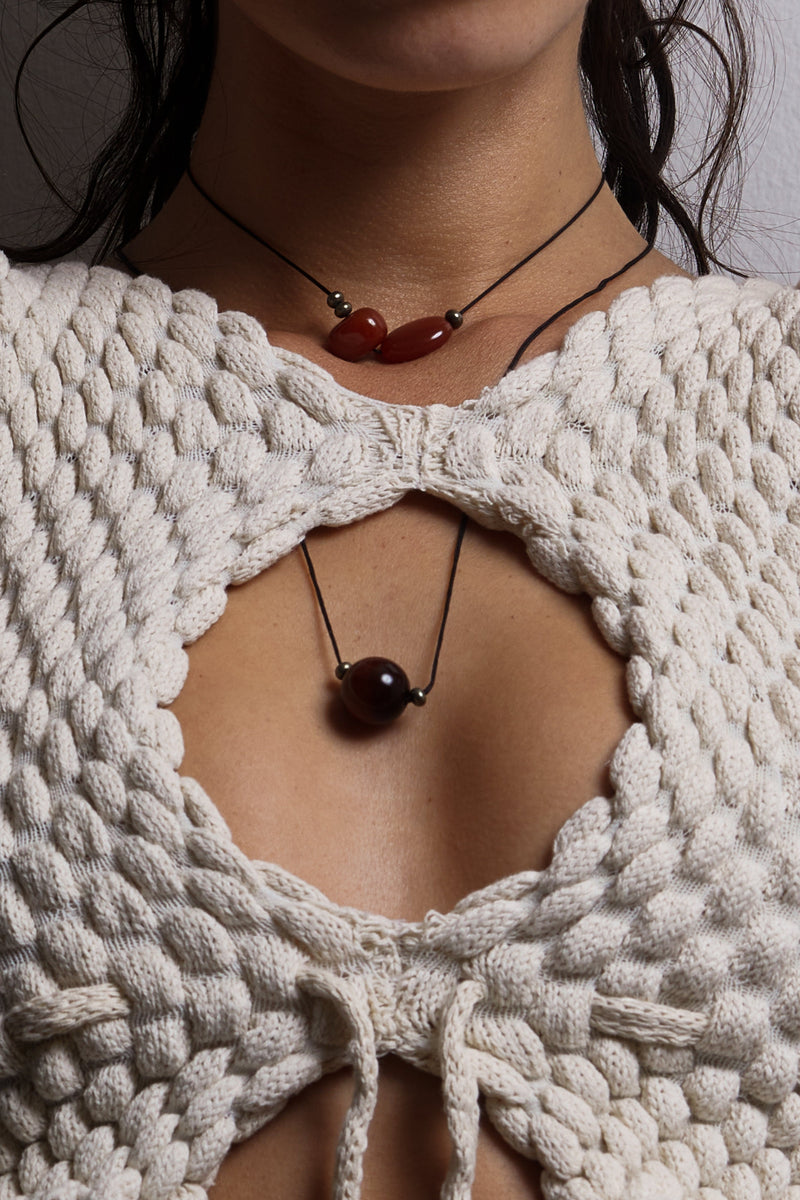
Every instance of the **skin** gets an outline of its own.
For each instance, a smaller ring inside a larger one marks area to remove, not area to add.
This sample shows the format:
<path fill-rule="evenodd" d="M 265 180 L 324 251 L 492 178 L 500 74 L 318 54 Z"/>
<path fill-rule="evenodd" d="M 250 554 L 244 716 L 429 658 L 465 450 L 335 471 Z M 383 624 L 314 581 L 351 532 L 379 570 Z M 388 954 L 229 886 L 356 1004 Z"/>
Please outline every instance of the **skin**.
<path fill-rule="evenodd" d="M 330 696 L 321 683 L 330 652 L 298 550 L 230 593 L 225 614 L 188 652 L 189 678 L 170 708 L 181 723 L 186 751 L 180 773 L 199 779 L 228 821 L 235 843 L 250 856 L 279 863 L 322 889 L 334 902 L 417 920 L 432 906 L 446 913 L 465 894 L 515 871 L 546 867 L 558 828 L 591 795 L 610 794 L 607 765 L 617 743 L 636 716 L 627 699 L 624 661 L 601 640 L 586 597 L 564 595 L 532 571 L 521 541 L 513 532 L 471 526 L 465 541 L 437 685 L 426 709 L 407 715 L 377 740 L 331 718 Z M 581 102 L 576 60 L 585 4 L 575 0 L 220 0 L 218 53 L 210 93 L 191 158 L 197 178 L 223 207 L 358 305 L 377 306 L 393 325 L 465 303 L 554 231 L 589 197 L 601 175 Z M 270 340 L 322 365 L 339 384 L 387 403 L 459 403 L 500 379 L 516 347 L 543 319 L 631 259 L 645 245 L 607 188 L 580 222 L 536 261 L 485 298 L 443 350 L 410 364 L 342 363 L 322 348 L 331 317 L 319 292 L 213 209 L 184 178 L 150 225 L 124 248 L 136 265 L 177 288 L 196 287 L 262 321 Z M 316 529 L 307 538 L 337 632 L 354 644 L 350 658 L 384 652 L 421 678 L 430 662 L 444 564 L 448 563 L 460 514 L 443 502 L 412 493 L 388 510 L 346 527 Z M 227 1155 L 212 1192 L 214 1200 L 314 1200 L 328 1193 L 336 1142 L 353 1083 L 345 1070 L 306 1088 L 283 1113 Z M 439 1082 L 391 1056 L 382 1060 L 379 1099 L 369 1136 L 363 1200 L 437 1196 L 450 1153 Z M 513 1152 L 483 1119 L 473 1200 L 530 1200 L 540 1196 L 537 1166 Z M 683 270 L 653 251 L 620 281 L 558 322 L 528 350 L 527 358 L 559 347 L 568 327 L 585 312 L 607 307 L 620 290 Z"/>
<path fill-rule="evenodd" d="M 583 111 L 576 63 L 584 6 L 576 0 L 455 0 L 447 2 L 329 4 L 320 0 L 220 0 L 217 65 L 192 156 L 193 171 L 204 188 L 230 213 L 353 301 L 379 308 L 392 325 L 465 303 L 558 228 L 592 193 L 601 175 Z M 274 342 L 314 355 L 330 324 L 330 312 L 316 289 L 212 208 L 184 178 L 154 221 L 125 248 L 133 261 L 177 286 L 205 286 L 224 306 L 242 305 L 261 319 Z M 582 221 L 529 269 L 517 273 L 473 311 L 452 348 L 398 371 L 370 361 L 342 371 L 329 355 L 324 364 L 361 391 L 407 384 L 409 377 L 431 380 L 446 361 L 448 377 L 463 357 L 486 365 L 474 385 L 495 380 L 511 356 L 491 353 L 495 342 L 512 351 L 516 335 L 613 272 L 645 246 L 607 188 Z M 652 255 L 621 287 L 679 269 L 659 255 Z M 471 393 L 465 379 L 459 400 Z"/>

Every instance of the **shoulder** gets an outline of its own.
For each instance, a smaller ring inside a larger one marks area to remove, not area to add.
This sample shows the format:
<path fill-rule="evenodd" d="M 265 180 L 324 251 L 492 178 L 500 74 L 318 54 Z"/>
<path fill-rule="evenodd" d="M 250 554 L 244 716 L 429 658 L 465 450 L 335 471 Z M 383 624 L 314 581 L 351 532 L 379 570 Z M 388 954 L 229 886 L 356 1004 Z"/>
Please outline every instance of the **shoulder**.
<path fill-rule="evenodd" d="M 0 349 L 5 375 L 35 376 L 41 368 L 58 371 L 63 381 L 77 383 L 89 360 L 102 354 L 108 338 L 117 332 L 127 280 L 120 272 L 106 268 L 91 267 L 77 258 L 41 263 L 13 263 L 0 251 Z"/>
<path fill-rule="evenodd" d="M 13 336 L 24 319 L 31 314 L 41 325 L 49 327 L 68 323 L 76 307 L 87 304 L 95 309 L 99 316 L 111 316 L 118 308 L 127 282 L 123 273 L 106 267 L 92 267 L 77 257 L 42 263 L 13 262 L 0 250 L 0 333 Z"/>
<path fill-rule="evenodd" d="M 197 346 L 192 314 L 201 313 L 204 326 L 213 329 L 217 310 L 212 298 L 188 291 L 174 294 L 167 284 L 153 276 L 134 276 L 109 265 L 90 265 L 78 258 L 41 263 L 14 263 L 0 250 L 0 373 L 7 383 L 0 395 L 0 411 L 7 410 L 18 388 L 26 379 L 35 386 L 37 374 L 43 371 L 85 393 L 85 386 L 99 369 L 106 377 L 103 387 L 130 395 L 155 368 L 161 367 L 178 382 L 186 382 L 185 346 L 179 343 L 191 342 L 194 353 L 191 382 L 195 382 L 203 355 Z M 208 350 L 209 336 L 205 337 L 203 349 Z"/>
<path fill-rule="evenodd" d="M 668 276 L 657 279 L 648 288 L 634 289 L 615 300 L 609 309 L 606 336 L 613 345 L 617 377 L 635 378 L 641 417 L 648 423 L 648 385 L 657 386 L 661 418 L 668 416 L 695 427 L 698 439 L 712 437 L 723 414 L 753 423 L 753 405 L 759 406 L 759 393 L 771 392 L 777 410 L 791 408 L 791 416 L 800 419 L 800 290 L 759 276 L 737 279 L 721 275 L 693 277 Z M 710 407 L 718 416 L 709 422 Z"/>
<path fill-rule="evenodd" d="M 42 263 L 13 262 L 0 250 L 0 336 L 13 339 L 26 319 L 33 321 L 43 335 L 56 338 L 63 328 L 73 326 L 80 339 L 91 335 L 88 327 L 98 321 L 104 330 L 116 327 L 124 313 L 148 309 L 166 312 L 185 308 L 166 283 L 153 276 L 144 275 L 134 278 L 126 270 L 105 264 L 91 265 L 77 257 Z"/>
<path fill-rule="evenodd" d="M 714 329 L 730 325 L 752 327 L 754 312 L 756 327 L 772 315 L 777 319 L 784 335 L 788 335 L 793 321 L 800 309 L 800 290 L 777 281 L 757 276 L 738 278 L 720 274 L 696 276 L 666 272 L 643 284 L 622 289 L 607 308 L 608 325 L 612 331 L 638 323 L 645 327 L 654 319 L 663 342 L 669 342 L 679 333 L 693 327 L 705 331 L 698 348 L 705 348 Z"/>
<path fill-rule="evenodd" d="M 646 389 L 636 418 L 646 460 L 653 460 L 653 440 L 662 444 L 664 491 L 690 522 L 729 537 L 729 523 L 751 516 L 755 505 L 778 524 L 792 508 L 800 482 L 800 290 L 759 276 L 740 280 L 721 275 L 656 281 L 652 288 L 652 334 L 655 358 L 652 387 Z"/>

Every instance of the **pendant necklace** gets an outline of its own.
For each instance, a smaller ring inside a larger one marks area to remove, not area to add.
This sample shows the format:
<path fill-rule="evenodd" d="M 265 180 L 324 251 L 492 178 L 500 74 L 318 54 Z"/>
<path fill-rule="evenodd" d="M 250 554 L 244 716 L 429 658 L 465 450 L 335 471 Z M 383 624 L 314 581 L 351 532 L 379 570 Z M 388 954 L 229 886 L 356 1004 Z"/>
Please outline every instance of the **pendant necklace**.
<path fill-rule="evenodd" d="M 410 687 L 408 677 L 403 669 L 391 660 L 379 657 L 364 658 L 353 664 L 342 660 L 305 539 L 300 543 L 337 662 L 335 674 L 341 683 L 340 697 L 347 711 L 359 721 L 373 725 L 381 725 L 391 722 L 402 713 L 408 703 L 423 707 L 435 680 L 448 612 L 452 596 L 455 575 L 468 519 L 467 514 L 462 514 L 456 542 L 440 628 L 429 682 L 424 688 Z"/>
<path fill-rule="evenodd" d="M 356 361 L 372 353 L 384 363 L 410 362 L 444 346 L 453 331 L 461 326 L 465 313 L 568 230 L 599 196 L 604 182 L 603 177 L 588 201 L 557 231 L 462 308 L 448 310 L 443 317 L 424 317 L 410 322 L 389 333 L 383 316 L 372 307 L 353 310 L 340 291 L 328 288 L 220 206 L 196 181 L 189 165 L 187 173 L 194 186 L 214 208 L 326 294 L 328 304 L 341 321 L 328 336 L 325 347 L 332 354 L 347 361 Z M 411 687 L 406 672 L 392 660 L 372 655 L 352 663 L 342 660 L 305 538 L 300 544 L 336 659 L 335 675 L 341 684 L 340 694 L 345 709 L 359 722 L 375 727 L 390 724 L 410 705 L 422 707 L 434 685 L 455 578 L 468 518 L 464 513 L 460 521 L 430 678 L 426 687 Z M 521 342 L 503 375 L 515 369 L 529 345 L 566 312 L 596 295 L 638 263 L 654 248 L 652 238 L 640 252 L 609 276 L 553 313 Z M 114 254 L 137 275 L 142 273 L 118 247 Z"/>

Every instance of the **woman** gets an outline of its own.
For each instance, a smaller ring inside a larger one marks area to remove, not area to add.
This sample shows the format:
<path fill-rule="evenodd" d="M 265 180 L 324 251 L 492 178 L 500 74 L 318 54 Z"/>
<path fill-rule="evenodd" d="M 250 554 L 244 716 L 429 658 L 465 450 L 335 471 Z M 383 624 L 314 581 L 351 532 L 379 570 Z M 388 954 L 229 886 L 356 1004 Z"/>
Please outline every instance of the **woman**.
<path fill-rule="evenodd" d="M 126 185 L 131 208 L 93 267 L 53 262 L 92 233 L 83 213 L 62 242 L 16 249 L 3 285 L 5 674 L 6 824 L 4 1196 L 138 1197 L 296 1200 L 326 1193 L 332 1174 L 338 1199 L 427 1195 L 520 1198 L 792 1196 L 798 1167 L 796 828 L 800 600 L 793 495 L 800 482 L 796 293 L 765 282 L 703 279 L 714 260 L 699 229 L 659 177 L 673 133 L 666 51 L 682 22 L 649 20 L 637 0 L 506 0 L 397 4 L 219 0 L 215 58 L 174 63 L 165 44 L 154 79 L 177 80 L 169 117 L 144 106 Z M 409 680 L 389 679 L 391 714 L 341 664 L 385 655 L 371 686 L 405 663 Z M 691 271 L 652 248 L 660 204 L 686 234 Z M 390 328 L 446 310 L 388 362 L 389 334 L 353 301 Z M 200 4 L 180 33 L 188 46 L 209 45 Z M 742 97 L 735 76 L 719 155 L 728 151 Z M 653 134 L 644 118 L 649 78 L 658 81 L 661 124 Z M 586 116 L 592 106 L 606 146 L 604 183 Z M 164 180 L 152 220 L 143 213 L 158 165 Z M 718 6 L 743 47 L 732 3 Z"/>

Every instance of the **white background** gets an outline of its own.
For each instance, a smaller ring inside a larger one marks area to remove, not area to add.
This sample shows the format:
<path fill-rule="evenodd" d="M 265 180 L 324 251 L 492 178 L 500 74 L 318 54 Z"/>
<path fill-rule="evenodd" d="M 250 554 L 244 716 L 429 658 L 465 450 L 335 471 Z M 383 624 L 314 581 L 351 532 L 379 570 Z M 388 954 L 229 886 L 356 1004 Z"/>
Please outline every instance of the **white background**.
<path fill-rule="evenodd" d="M 766 275 L 796 284 L 800 277 L 800 0 L 740 0 L 754 18 L 758 30 L 754 90 L 744 137 L 745 183 L 742 208 L 734 236 L 721 244 L 721 256 L 750 273 Z M 80 196 L 80 173 L 91 159 L 91 151 L 108 131 L 124 94 L 125 76 L 108 29 L 108 8 L 97 0 L 89 0 L 90 16 L 76 15 L 36 49 L 30 59 L 21 91 L 27 131 L 48 171 L 73 200 Z M 62 226 L 65 212 L 43 183 L 16 128 L 13 104 L 13 78 L 24 50 L 39 29 L 66 7 L 66 0 L 0 0 L 0 238 L 7 242 L 34 241 Z M 704 127 L 707 104 L 693 53 L 680 71 L 683 119 L 678 162 L 692 162 Z M 704 0 L 707 11 L 714 12 L 715 0 Z M 668 237 L 662 243 L 668 252 L 674 247 Z M 88 255 L 96 241 L 80 253 Z"/>

